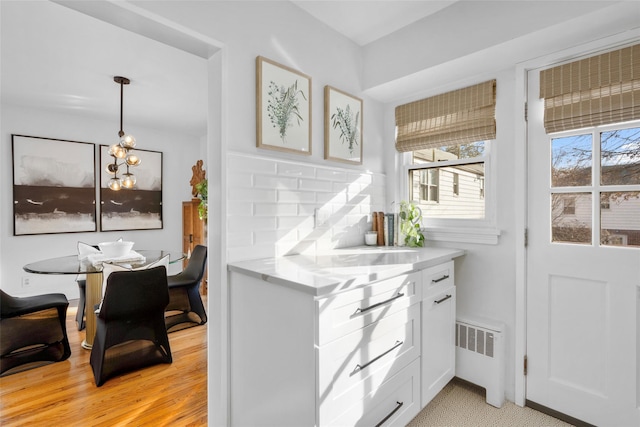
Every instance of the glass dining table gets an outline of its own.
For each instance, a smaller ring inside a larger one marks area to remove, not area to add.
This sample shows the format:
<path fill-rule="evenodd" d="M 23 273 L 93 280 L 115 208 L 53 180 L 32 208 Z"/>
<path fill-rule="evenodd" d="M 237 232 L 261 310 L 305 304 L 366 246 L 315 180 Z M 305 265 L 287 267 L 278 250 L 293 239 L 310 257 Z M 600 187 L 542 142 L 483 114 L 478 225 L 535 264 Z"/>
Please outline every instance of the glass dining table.
<path fill-rule="evenodd" d="M 37 274 L 86 275 L 86 300 L 85 310 L 86 320 L 85 339 L 82 343 L 82 347 L 86 349 L 91 349 L 93 344 L 96 330 L 96 317 L 94 313 L 94 307 L 102 300 L 102 284 L 103 280 L 102 269 L 102 264 L 94 265 L 86 259 L 80 260 L 77 255 L 68 255 L 34 262 L 27 264 L 23 267 L 24 271 Z M 170 264 L 179 262 L 185 258 L 184 254 L 179 252 L 160 250 L 137 250 L 135 251 L 144 257 L 144 261 L 133 263 L 128 262 L 121 264 L 133 268 L 140 268 L 155 262 L 168 255 Z"/>

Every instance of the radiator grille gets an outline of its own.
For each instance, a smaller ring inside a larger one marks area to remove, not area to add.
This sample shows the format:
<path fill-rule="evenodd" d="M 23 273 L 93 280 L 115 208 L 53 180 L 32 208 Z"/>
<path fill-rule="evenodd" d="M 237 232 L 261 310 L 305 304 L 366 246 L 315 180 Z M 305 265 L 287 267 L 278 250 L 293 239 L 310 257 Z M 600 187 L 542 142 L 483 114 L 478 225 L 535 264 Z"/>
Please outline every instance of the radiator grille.
<path fill-rule="evenodd" d="M 456 345 L 461 348 L 476 352 L 492 358 L 494 357 L 494 333 L 491 331 L 459 323 L 456 323 Z"/>

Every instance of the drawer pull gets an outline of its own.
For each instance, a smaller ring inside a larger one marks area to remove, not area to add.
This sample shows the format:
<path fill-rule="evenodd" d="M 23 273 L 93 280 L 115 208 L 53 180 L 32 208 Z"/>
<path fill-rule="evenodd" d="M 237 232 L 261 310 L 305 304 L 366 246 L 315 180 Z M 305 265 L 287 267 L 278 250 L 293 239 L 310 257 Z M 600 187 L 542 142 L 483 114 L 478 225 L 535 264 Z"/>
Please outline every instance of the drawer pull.
<path fill-rule="evenodd" d="M 402 407 L 404 403 L 402 402 L 398 402 L 397 400 L 396 405 L 396 407 L 383 419 L 377 424 L 376 425 L 375 427 L 379 427 L 381 426 L 390 418 Z"/>
<path fill-rule="evenodd" d="M 393 297 L 389 299 L 365 308 L 357 308 L 354 314 L 361 313 L 368 311 L 380 306 L 391 302 L 395 300 L 404 296 L 404 293 L 399 293 Z"/>
<path fill-rule="evenodd" d="M 439 304 L 451 298 L 453 296 L 449 294 L 447 294 L 447 295 L 439 300 L 435 300 L 434 303 Z"/>
<path fill-rule="evenodd" d="M 431 280 L 433 281 L 431 282 L 433 283 L 437 283 L 447 279 L 451 276 L 448 275 L 445 275 L 440 278 Z"/>
<path fill-rule="evenodd" d="M 355 373 L 364 369 L 384 356 L 389 353 L 403 344 L 403 341 L 396 341 L 395 345 L 383 353 L 379 355 L 373 359 L 362 365 L 357 364 L 353 371 L 352 371 L 351 375 L 355 374 Z"/>

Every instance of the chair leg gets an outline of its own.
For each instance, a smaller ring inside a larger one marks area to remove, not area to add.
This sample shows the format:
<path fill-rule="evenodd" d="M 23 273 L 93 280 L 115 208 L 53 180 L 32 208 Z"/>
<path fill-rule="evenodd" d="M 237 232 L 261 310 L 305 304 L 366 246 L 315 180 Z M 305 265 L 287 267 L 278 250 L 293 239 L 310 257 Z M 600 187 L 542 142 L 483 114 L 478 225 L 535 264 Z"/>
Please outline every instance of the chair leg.
<path fill-rule="evenodd" d="M 90 364 L 94 375 L 94 379 L 97 387 L 102 386 L 105 380 L 103 377 L 104 360 L 106 351 L 104 325 L 98 325 L 93 345 L 90 356 Z"/>
<path fill-rule="evenodd" d="M 64 349 L 64 352 L 60 360 L 61 361 L 68 359 L 71 355 L 71 351 L 67 333 L 66 326 L 66 314 L 68 305 L 63 307 L 58 307 L 58 315 L 61 327 L 63 334 L 62 344 Z"/>
<path fill-rule="evenodd" d="M 199 293 L 199 286 L 193 286 L 187 290 L 189 301 L 191 307 L 191 311 L 195 313 L 199 316 L 201 320 L 200 325 L 207 323 L 207 317 L 201 297 Z"/>
<path fill-rule="evenodd" d="M 86 292 L 84 288 L 80 287 L 79 289 L 80 293 L 77 310 L 76 319 L 77 327 L 79 331 L 84 330 L 86 326 L 85 323 L 85 311 L 86 299 L 85 292 Z"/>

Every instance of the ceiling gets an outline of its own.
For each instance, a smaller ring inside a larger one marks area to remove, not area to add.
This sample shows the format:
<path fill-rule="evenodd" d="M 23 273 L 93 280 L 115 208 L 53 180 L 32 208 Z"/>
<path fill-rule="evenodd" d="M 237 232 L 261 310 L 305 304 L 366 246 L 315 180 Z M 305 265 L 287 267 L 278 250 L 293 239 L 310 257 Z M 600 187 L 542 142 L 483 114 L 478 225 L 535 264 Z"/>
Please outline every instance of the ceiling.
<path fill-rule="evenodd" d="M 206 58 L 217 48 L 181 38 L 177 32 L 156 22 L 142 19 L 131 12 L 134 6 L 126 7 L 127 3 L 103 2 L 79 2 L 56 0 L 52 2 L 19 2 L 3 1 L 1 18 L 2 44 L 1 94 L 3 103 L 30 108 L 34 107 L 104 120 L 113 120 L 116 134 L 119 123 L 120 86 L 112 80 L 117 75 L 128 77 L 132 83 L 124 87 L 124 130 L 137 125 L 158 127 L 159 122 L 165 129 L 196 136 L 205 135 L 207 106 L 206 93 Z M 293 3 L 361 46 L 450 5 L 452 1 L 303 1 L 294 0 Z M 137 33 L 121 30 L 131 27 L 134 19 Z"/>
<path fill-rule="evenodd" d="M 113 77 L 119 75 L 130 79 L 131 83 L 123 88 L 124 131 L 135 134 L 135 125 L 199 136 L 206 135 L 207 92 L 206 60 L 199 56 L 140 35 L 51 2 L 22 2 L 2 1 L 1 42 L 1 94 L 3 103 L 30 108 L 38 108 L 114 122 L 114 139 L 119 129 L 120 85 L 114 82 Z M 84 3 L 98 5 L 98 2 L 77 2 L 80 6 Z"/>
<path fill-rule="evenodd" d="M 436 0 L 411 1 L 399 0 L 355 1 L 351 0 L 333 1 L 292 0 L 292 2 L 336 31 L 344 35 L 359 45 L 363 46 L 443 9 L 457 2 L 457 0 L 440 1 Z"/>

